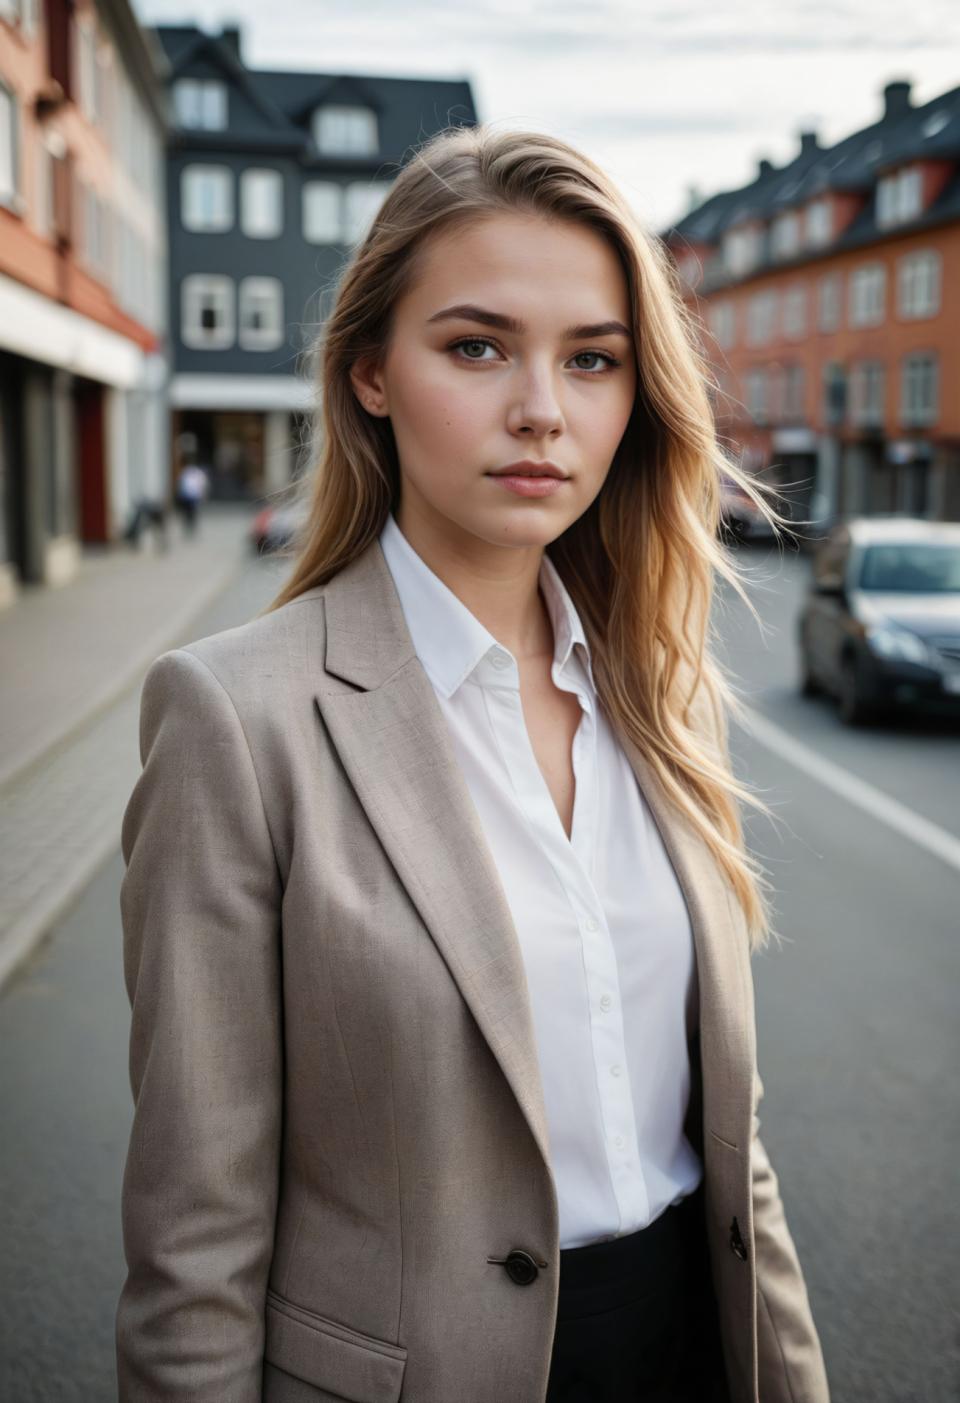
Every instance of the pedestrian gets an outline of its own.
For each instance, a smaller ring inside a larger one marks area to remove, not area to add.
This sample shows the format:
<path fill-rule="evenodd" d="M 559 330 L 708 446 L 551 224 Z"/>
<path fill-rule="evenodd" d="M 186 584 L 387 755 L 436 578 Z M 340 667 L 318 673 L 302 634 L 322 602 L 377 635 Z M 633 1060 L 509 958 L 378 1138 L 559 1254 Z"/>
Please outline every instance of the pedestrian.
<path fill-rule="evenodd" d="M 161 553 L 165 553 L 169 547 L 167 531 L 167 510 L 163 503 L 147 496 L 141 496 L 134 501 L 127 526 L 124 532 L 124 539 L 134 550 L 139 548 L 141 535 L 145 528 L 150 530 L 157 550 Z"/>
<path fill-rule="evenodd" d="M 116 1319 L 120 1400 L 353 1400 L 357 1403 L 712 1403 L 828 1403 L 822 1352 L 775 1174 L 762 1144 L 750 954 L 771 935 L 765 876 L 746 849 L 737 800 L 768 810 L 731 772 L 727 718 L 742 705 L 709 644 L 710 605 L 717 573 L 743 590 L 736 560 L 719 543 L 721 471 L 740 477 L 718 445 L 710 412 L 709 371 L 668 261 L 602 169 L 560 139 L 481 126 L 443 131 L 410 157 L 344 272 L 319 355 L 323 429 L 303 541 L 283 590 L 257 618 L 161 655 L 147 672 L 141 702 L 143 770 L 124 813 L 122 911 L 135 1112 L 122 1195 L 127 1274 Z"/>
<path fill-rule="evenodd" d="M 178 474 L 175 500 L 183 522 L 185 535 L 191 537 L 196 536 L 199 509 L 209 490 L 209 478 L 207 473 L 198 463 L 187 463 Z"/>

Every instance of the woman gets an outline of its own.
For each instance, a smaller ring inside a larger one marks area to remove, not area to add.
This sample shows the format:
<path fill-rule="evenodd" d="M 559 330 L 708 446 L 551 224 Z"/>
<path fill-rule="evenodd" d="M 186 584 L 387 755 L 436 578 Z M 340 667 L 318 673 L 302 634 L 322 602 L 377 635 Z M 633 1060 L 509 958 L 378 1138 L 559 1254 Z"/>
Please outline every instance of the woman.
<path fill-rule="evenodd" d="M 725 715 L 738 701 L 706 645 L 714 571 L 743 588 L 717 539 L 719 470 L 728 468 L 713 436 L 706 371 L 668 263 L 600 169 L 560 140 L 483 128 L 443 132 L 409 161 L 345 272 L 322 341 L 321 451 L 307 523 L 288 584 L 261 617 L 159 657 L 145 678 L 141 718 L 143 770 L 124 816 L 122 906 L 136 1110 L 122 1198 L 128 1273 L 117 1316 L 121 1399 L 494 1403 L 671 1399 L 827 1403 L 823 1359 L 774 1174 L 759 1139 L 750 952 L 769 934 L 762 877 L 744 847 L 736 799 L 758 802 L 730 774 Z"/>

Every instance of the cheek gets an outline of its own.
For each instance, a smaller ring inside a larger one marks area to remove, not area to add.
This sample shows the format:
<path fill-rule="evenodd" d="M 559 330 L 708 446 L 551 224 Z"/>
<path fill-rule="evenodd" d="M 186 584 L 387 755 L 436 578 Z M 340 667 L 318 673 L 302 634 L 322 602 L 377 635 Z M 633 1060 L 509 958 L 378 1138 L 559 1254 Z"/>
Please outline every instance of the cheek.
<path fill-rule="evenodd" d="M 467 376 L 459 375 L 440 360 L 431 359 L 410 367 L 410 373 L 395 378 L 390 393 L 391 418 L 401 454 L 405 448 L 415 449 L 421 462 L 440 458 L 447 468 L 477 445 L 474 436 L 487 425 L 491 412 L 487 397 L 463 383 Z"/>

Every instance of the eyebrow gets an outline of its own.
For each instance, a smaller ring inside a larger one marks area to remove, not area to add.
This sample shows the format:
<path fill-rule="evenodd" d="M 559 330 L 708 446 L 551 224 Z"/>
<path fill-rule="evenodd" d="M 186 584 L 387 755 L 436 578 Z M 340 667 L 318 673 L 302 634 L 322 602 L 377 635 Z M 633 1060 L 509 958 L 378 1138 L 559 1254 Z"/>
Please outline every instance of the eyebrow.
<path fill-rule="evenodd" d="M 514 334 L 523 335 L 527 329 L 525 323 L 511 316 L 488 310 L 472 304 L 458 304 L 439 311 L 428 318 L 428 324 L 449 320 L 469 320 Z M 562 339 L 575 340 L 619 334 L 632 340 L 632 333 L 620 320 L 612 319 L 603 322 L 570 326 L 562 334 Z"/>

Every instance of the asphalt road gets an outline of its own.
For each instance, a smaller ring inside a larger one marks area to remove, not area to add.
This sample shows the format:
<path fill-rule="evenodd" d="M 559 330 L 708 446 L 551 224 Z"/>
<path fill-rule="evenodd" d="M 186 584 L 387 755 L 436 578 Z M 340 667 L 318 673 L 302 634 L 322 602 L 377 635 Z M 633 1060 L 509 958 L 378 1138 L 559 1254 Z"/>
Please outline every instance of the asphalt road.
<path fill-rule="evenodd" d="M 765 1083 L 761 1133 L 776 1169 L 823 1341 L 834 1403 L 950 1403 L 960 1398 L 960 1334 L 958 1330 L 956 1168 L 960 1158 L 955 1072 L 960 1051 L 956 1011 L 960 875 L 941 858 L 891 827 L 881 811 L 855 803 L 758 739 L 736 729 L 732 739 L 740 775 L 774 811 L 774 821 L 749 816 L 748 835 L 773 884 L 777 928 L 784 940 L 755 958 L 760 1069 Z M 115 1398 L 113 1315 L 123 1271 L 117 1204 L 130 1117 L 125 1047 L 129 1016 L 121 975 L 118 891 L 122 870 L 119 854 L 96 876 L 78 905 L 0 999 L 0 1398 L 6 1403 L 98 1403 Z M 903 723 L 854 734 L 841 726 L 829 704 L 796 697 L 793 621 L 810 563 L 805 558 L 753 548 L 740 555 L 752 573 L 751 596 L 765 623 L 761 634 L 740 601 L 725 592 L 720 624 L 726 656 L 750 705 L 795 740 L 955 835 L 960 831 L 960 733 L 945 726 Z M 252 561 L 237 586 L 196 628 L 196 637 L 247 618 L 273 593 L 276 576 Z"/>

